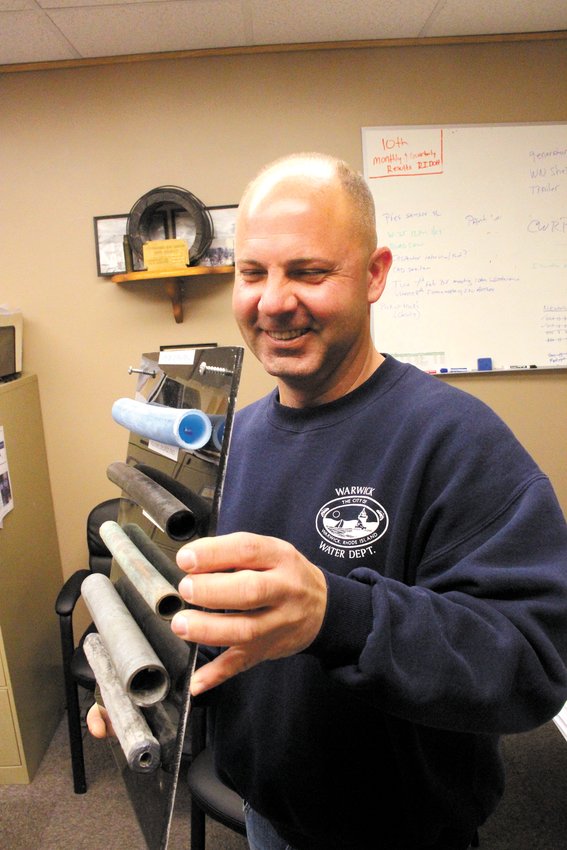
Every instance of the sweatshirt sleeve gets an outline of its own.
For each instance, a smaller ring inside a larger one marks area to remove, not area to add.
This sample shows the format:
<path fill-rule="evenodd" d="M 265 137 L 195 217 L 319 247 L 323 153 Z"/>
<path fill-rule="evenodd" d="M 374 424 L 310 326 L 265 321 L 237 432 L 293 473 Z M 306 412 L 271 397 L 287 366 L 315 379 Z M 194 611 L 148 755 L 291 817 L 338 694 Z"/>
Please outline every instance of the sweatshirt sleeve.
<path fill-rule="evenodd" d="M 415 583 L 410 586 L 366 568 L 356 569 L 346 577 L 327 573 L 328 607 L 320 634 L 306 652 L 316 656 L 331 676 L 387 713 L 427 726 L 458 731 L 502 734 L 528 730 L 552 718 L 567 699 L 567 675 L 564 661 L 567 657 L 567 531 L 563 515 L 548 480 L 541 473 L 533 477 L 496 516 L 461 539 L 428 555 L 420 564 Z"/>

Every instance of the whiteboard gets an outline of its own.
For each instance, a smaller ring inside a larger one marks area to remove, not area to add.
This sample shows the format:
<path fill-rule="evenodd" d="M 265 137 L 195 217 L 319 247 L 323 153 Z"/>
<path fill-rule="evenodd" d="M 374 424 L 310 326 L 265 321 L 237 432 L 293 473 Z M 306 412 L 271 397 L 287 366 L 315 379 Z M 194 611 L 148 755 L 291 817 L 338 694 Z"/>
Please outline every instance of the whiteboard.
<path fill-rule="evenodd" d="M 391 247 L 394 259 L 384 295 L 372 309 L 372 332 L 377 348 L 429 371 L 475 371 L 490 367 L 497 369 L 567 367 L 567 123 L 486 125 L 362 127 L 363 170 L 376 204 L 378 243 Z"/>

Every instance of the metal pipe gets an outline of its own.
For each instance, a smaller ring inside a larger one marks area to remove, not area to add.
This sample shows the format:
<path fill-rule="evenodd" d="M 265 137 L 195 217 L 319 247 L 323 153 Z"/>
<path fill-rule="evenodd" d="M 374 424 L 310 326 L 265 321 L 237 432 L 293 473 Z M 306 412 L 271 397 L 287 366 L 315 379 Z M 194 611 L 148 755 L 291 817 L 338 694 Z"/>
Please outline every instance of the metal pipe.
<path fill-rule="evenodd" d="M 190 657 L 190 650 L 188 644 L 172 632 L 169 622 L 157 617 L 150 609 L 136 588 L 126 576 L 121 576 L 115 583 L 116 590 L 138 625 L 166 668 L 171 682 L 170 696 L 180 703 L 183 694 Z"/>
<path fill-rule="evenodd" d="M 160 744 L 151 731 L 139 707 L 133 703 L 121 683 L 108 652 L 99 634 L 89 633 L 85 639 L 83 644 L 86 657 L 93 671 L 113 727 L 130 769 L 136 772 L 145 774 L 155 771 L 160 764 L 161 759 Z"/>
<path fill-rule="evenodd" d="M 158 404 L 144 402 L 128 398 L 121 398 L 114 402 L 111 410 L 114 421 L 139 435 L 168 445 L 177 446 L 190 451 L 196 450 L 205 446 L 211 437 L 212 427 L 208 415 L 197 409 L 180 409 Z"/>
<path fill-rule="evenodd" d="M 100 527 L 99 532 L 102 539 L 124 573 L 133 583 L 152 611 L 167 620 L 171 620 L 176 613 L 185 607 L 184 601 L 178 592 L 163 576 L 136 546 L 117 522 L 108 519 Z"/>
<path fill-rule="evenodd" d="M 161 766 L 164 771 L 171 773 L 175 765 L 176 748 L 178 730 L 172 719 L 168 713 L 164 703 L 158 703 L 153 706 L 144 709 L 145 719 L 151 731 L 159 743 L 161 758 Z"/>
<path fill-rule="evenodd" d="M 169 690 L 169 674 L 123 602 L 110 579 L 101 573 L 93 573 L 85 578 L 81 586 L 81 593 L 98 631 L 104 643 L 123 688 L 129 695 L 134 703 L 140 706 L 151 705 L 164 699 Z"/>
<path fill-rule="evenodd" d="M 157 525 L 161 529 L 172 539 L 178 541 L 186 541 L 195 535 L 197 522 L 192 511 L 185 506 L 182 502 L 163 487 L 137 469 L 123 462 L 118 461 L 109 465 L 107 469 L 107 477 L 118 486 L 150 516 Z"/>
<path fill-rule="evenodd" d="M 123 530 L 138 549 L 173 587 L 177 587 L 182 578 L 186 575 L 150 537 L 146 533 L 140 526 L 135 523 L 127 523 L 123 526 Z"/>
<path fill-rule="evenodd" d="M 173 478 L 161 470 L 146 464 L 136 463 L 135 468 L 159 485 L 176 498 L 191 512 L 195 521 L 195 529 L 194 533 L 204 537 L 208 530 L 208 523 L 212 508 L 211 503 L 196 493 L 177 479 Z"/>

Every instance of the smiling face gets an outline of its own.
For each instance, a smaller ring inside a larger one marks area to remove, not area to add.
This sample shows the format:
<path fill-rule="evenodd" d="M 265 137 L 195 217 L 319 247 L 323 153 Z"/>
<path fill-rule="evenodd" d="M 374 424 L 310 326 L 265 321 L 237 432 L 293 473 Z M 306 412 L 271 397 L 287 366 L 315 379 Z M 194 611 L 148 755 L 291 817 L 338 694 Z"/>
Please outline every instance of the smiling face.
<path fill-rule="evenodd" d="M 366 380 L 383 359 L 373 347 L 370 335 L 370 304 L 381 296 L 392 257 L 388 249 L 375 249 L 365 229 L 360 226 L 351 200 L 333 174 L 320 177 L 288 177 L 262 184 L 246 196 L 239 211 L 236 239 L 236 266 L 233 309 L 244 339 L 269 373 L 277 378 L 282 403 L 293 407 L 313 406 L 342 396 Z"/>

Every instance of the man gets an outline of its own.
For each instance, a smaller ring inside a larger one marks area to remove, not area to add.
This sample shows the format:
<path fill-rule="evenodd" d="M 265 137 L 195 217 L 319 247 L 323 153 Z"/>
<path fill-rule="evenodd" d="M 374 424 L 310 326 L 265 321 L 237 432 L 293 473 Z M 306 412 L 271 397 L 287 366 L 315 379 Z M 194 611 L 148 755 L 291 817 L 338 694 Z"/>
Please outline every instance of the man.
<path fill-rule="evenodd" d="M 244 338 L 278 386 L 275 392 L 239 413 L 235 425 L 218 537 L 198 540 L 179 551 L 178 563 L 189 575 L 180 583 L 181 594 L 198 608 L 178 613 L 171 624 L 176 634 L 203 645 L 226 648 L 194 673 L 191 692 L 206 695 L 214 709 L 214 748 L 218 774 L 246 800 L 248 839 L 253 850 L 464 850 L 501 796 L 503 783 L 497 736 L 531 728 L 552 718 L 566 699 L 567 530 L 549 482 L 499 419 L 477 400 L 375 350 L 370 335 L 370 306 L 381 297 L 392 258 L 389 249 L 377 247 L 373 203 L 363 179 L 343 163 L 322 155 L 300 154 L 269 165 L 246 190 L 238 214 L 233 309 Z M 94 734 L 105 734 L 97 714 L 88 721 Z"/>

